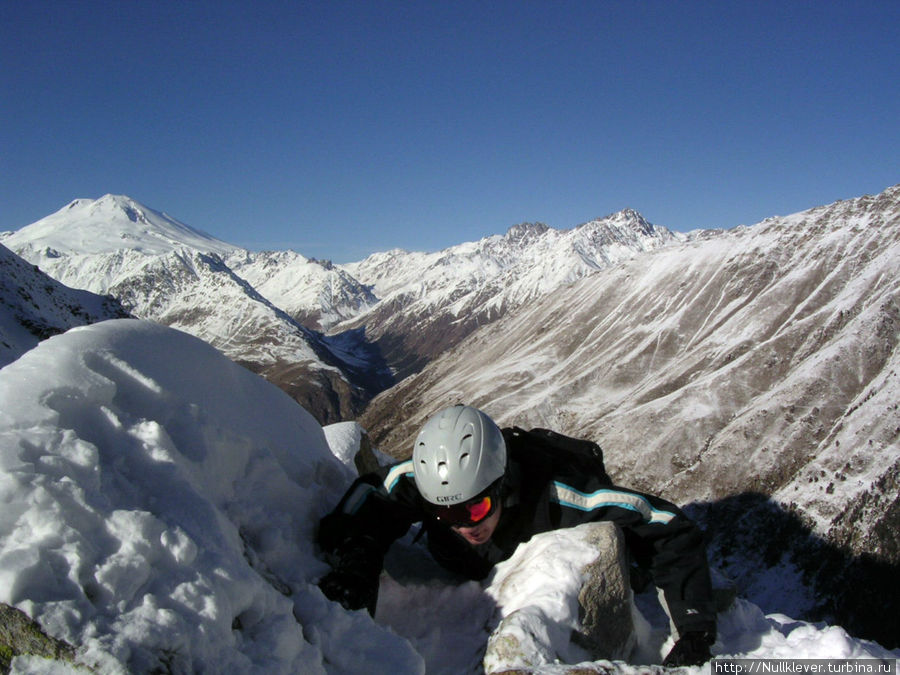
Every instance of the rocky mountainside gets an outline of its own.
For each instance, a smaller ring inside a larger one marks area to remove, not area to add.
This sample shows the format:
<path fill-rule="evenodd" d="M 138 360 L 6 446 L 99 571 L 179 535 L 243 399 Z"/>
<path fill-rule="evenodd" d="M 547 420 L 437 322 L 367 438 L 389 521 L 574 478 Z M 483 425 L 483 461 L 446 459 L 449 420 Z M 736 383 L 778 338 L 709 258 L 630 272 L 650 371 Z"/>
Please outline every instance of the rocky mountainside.
<path fill-rule="evenodd" d="M 398 250 L 375 254 L 360 262 L 341 266 L 357 279 L 373 288 L 380 302 L 337 328 L 365 328 L 366 338 L 377 346 L 400 379 L 416 372 L 442 352 L 456 344 L 476 329 L 579 279 L 636 255 L 677 241 L 677 235 L 664 228 L 652 225 L 634 210 L 625 210 L 607 217 L 589 222 L 569 230 L 557 230 L 542 224 L 523 224 L 514 226 L 506 233 L 459 245 L 434 253 L 409 252 Z"/>
<path fill-rule="evenodd" d="M 66 287 L 34 267 L 0 244 L 0 368 L 38 344 L 42 340 L 72 328 L 112 318 L 123 318 L 129 315 L 116 299 Z"/>
<path fill-rule="evenodd" d="M 900 189 L 898 185 L 879 195 L 850 200 L 656 250 L 597 273 L 526 306 L 474 334 L 425 368 L 372 401 L 362 421 L 382 450 L 408 455 L 414 433 L 427 416 L 444 405 L 462 401 L 482 407 L 502 423 L 547 427 L 601 441 L 615 480 L 692 504 L 715 538 L 720 563 L 728 569 L 730 560 L 753 560 L 760 566 L 729 567 L 746 589 L 753 589 L 758 569 L 778 565 L 810 585 L 809 604 L 789 611 L 837 615 L 861 633 L 894 643 L 899 632 L 896 617 L 886 624 L 868 620 L 867 606 L 893 598 L 885 615 L 898 617 L 900 549 L 900 355 Z M 778 607 L 776 596 L 758 599 Z"/>

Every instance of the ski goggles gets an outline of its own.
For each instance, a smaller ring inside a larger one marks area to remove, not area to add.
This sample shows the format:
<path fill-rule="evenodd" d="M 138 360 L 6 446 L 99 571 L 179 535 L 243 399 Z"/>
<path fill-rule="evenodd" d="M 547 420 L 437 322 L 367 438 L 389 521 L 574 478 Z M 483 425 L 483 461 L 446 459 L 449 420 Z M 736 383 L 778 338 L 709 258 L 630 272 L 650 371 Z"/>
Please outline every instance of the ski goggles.
<path fill-rule="evenodd" d="M 482 495 L 463 503 L 450 506 L 441 506 L 429 504 L 429 510 L 436 519 L 450 526 L 472 526 L 481 522 L 493 514 L 499 501 L 496 495 L 492 494 Z"/>

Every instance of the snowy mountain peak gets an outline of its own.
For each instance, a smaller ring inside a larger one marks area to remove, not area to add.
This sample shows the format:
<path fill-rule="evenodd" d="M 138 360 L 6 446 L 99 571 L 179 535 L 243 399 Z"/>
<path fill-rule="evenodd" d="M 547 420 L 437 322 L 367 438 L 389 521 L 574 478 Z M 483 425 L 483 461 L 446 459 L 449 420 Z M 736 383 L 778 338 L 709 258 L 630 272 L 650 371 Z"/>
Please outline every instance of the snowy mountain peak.
<path fill-rule="evenodd" d="M 83 206 L 94 202 L 92 200 L 86 199 L 78 198 L 69 203 L 65 208 L 68 210 L 76 209 Z M 105 196 L 111 196 L 110 194 Z"/>
<path fill-rule="evenodd" d="M 508 241 L 515 242 L 529 242 L 547 232 L 551 228 L 543 223 L 522 223 L 511 226 L 506 233 L 505 237 Z"/>
<path fill-rule="evenodd" d="M 583 223 L 570 232 L 573 246 L 577 251 L 582 252 L 583 247 L 587 246 L 589 251 L 596 248 L 601 248 L 607 251 L 617 250 L 621 253 L 632 251 L 647 251 L 663 245 L 684 240 L 683 236 L 675 233 L 666 228 L 652 224 L 641 214 L 633 209 L 627 208 L 602 218 Z"/>
<path fill-rule="evenodd" d="M 660 229 L 649 222 L 642 214 L 635 210 L 630 208 L 626 208 L 602 218 L 599 218 L 579 226 L 581 228 L 592 225 L 601 224 L 610 227 L 614 227 L 626 229 L 643 236 L 653 236 L 657 234 Z"/>
<path fill-rule="evenodd" d="M 214 238 L 163 213 L 150 208 L 126 196 L 108 194 L 96 200 L 75 199 L 57 212 L 2 238 L 4 244 L 18 253 L 44 251 L 48 257 L 70 254 L 86 254 L 109 253 L 127 248 L 151 255 L 162 254 L 185 247 L 208 252 L 225 253 L 237 247 Z"/>
<path fill-rule="evenodd" d="M 76 200 L 67 208 L 69 209 L 87 206 L 91 214 L 109 214 L 115 217 L 121 212 L 133 223 L 153 224 L 146 214 L 146 208 L 134 200 L 124 195 L 107 194 L 92 203 L 88 200 Z"/>

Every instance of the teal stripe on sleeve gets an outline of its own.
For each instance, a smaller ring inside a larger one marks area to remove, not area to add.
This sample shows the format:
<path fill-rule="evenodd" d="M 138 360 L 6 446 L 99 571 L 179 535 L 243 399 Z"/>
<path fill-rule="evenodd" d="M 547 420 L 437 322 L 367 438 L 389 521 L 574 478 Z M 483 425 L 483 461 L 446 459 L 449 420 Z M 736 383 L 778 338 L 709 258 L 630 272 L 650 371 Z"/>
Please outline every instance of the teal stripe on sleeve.
<path fill-rule="evenodd" d="M 618 507 L 627 509 L 640 513 L 647 522 L 666 524 L 676 517 L 673 513 L 655 508 L 646 498 L 632 493 L 611 489 L 604 488 L 591 493 L 584 493 L 557 481 L 553 482 L 551 490 L 551 500 L 567 507 L 587 512 L 606 507 Z"/>
<path fill-rule="evenodd" d="M 384 481 L 384 488 L 389 494 L 393 490 L 399 480 L 403 476 L 414 477 L 413 466 L 412 460 L 407 460 L 395 466 L 389 471 Z"/>

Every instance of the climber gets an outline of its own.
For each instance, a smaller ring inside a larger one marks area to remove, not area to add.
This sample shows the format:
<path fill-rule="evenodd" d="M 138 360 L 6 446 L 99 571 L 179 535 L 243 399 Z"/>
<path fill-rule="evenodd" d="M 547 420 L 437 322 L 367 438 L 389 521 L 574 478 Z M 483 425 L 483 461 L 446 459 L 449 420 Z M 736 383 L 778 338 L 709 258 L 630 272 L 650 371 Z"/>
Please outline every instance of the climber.
<path fill-rule="evenodd" d="M 416 439 L 411 459 L 359 477 L 331 513 L 321 520 L 318 541 L 333 569 L 318 584 L 326 596 L 349 609 L 367 608 L 373 616 L 385 553 L 415 522 L 422 522 L 431 556 L 445 568 L 473 579 L 484 579 L 495 564 L 510 557 L 518 545 L 539 533 L 595 521 L 611 521 L 621 528 L 632 561 L 647 571 L 664 598 L 664 605 L 677 632 L 677 640 L 664 661 L 664 666 L 697 665 L 708 661 L 716 633 L 716 617 L 702 533 L 676 506 L 657 497 L 611 485 L 604 472 L 591 472 L 534 449 L 535 438 L 519 429 L 500 429 L 486 413 L 468 406 L 452 406 L 427 419 Z"/>

